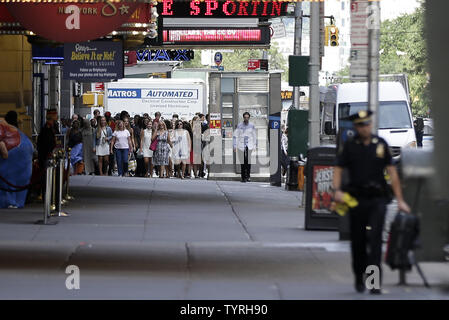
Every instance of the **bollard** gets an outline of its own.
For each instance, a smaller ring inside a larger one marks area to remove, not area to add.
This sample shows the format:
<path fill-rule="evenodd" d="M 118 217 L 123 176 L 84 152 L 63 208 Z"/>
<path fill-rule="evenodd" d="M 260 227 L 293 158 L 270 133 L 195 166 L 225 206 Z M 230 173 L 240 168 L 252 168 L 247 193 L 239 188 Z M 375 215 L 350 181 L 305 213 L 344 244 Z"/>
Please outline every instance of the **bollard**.
<path fill-rule="evenodd" d="M 54 169 L 56 165 L 56 163 L 53 164 L 52 176 L 52 180 L 51 201 L 51 207 L 50 205 L 51 211 L 55 211 L 56 209 L 56 176 L 55 172 L 56 170 Z M 54 153 L 53 157 L 57 162 L 56 157 L 56 156 Z"/>
<path fill-rule="evenodd" d="M 62 201 L 63 185 L 64 163 L 64 152 L 60 149 L 57 154 L 56 163 L 55 175 L 56 185 L 54 189 L 56 189 L 55 194 L 56 195 L 55 200 L 55 212 L 51 215 L 53 216 L 64 217 L 70 216 L 66 213 L 62 212 Z"/>
<path fill-rule="evenodd" d="M 46 166 L 46 186 L 44 194 L 44 216 L 43 220 L 40 220 L 36 222 L 36 224 L 53 225 L 57 224 L 57 221 L 49 221 L 49 220 L 51 216 L 51 199 L 53 187 L 52 182 L 53 184 L 54 166 L 54 161 L 55 160 L 51 159 L 47 161 Z"/>
<path fill-rule="evenodd" d="M 291 191 L 298 191 L 298 162 L 299 158 L 297 157 L 291 157 L 290 159 L 290 163 L 289 163 L 287 175 L 286 190 Z"/>

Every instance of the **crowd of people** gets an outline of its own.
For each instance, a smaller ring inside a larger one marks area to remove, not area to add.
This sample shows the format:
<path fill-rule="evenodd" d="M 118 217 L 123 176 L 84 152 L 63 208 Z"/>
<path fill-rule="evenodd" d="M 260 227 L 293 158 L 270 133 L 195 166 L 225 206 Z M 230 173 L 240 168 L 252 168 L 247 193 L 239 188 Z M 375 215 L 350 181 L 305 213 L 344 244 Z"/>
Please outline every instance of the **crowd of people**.
<path fill-rule="evenodd" d="M 102 116 L 99 110 L 95 110 L 92 119 L 83 118 L 76 114 L 70 119 L 61 119 L 61 133 L 65 135 L 67 147 L 71 149 L 71 158 L 72 174 L 133 176 L 166 178 L 177 177 L 181 179 L 188 178 L 206 178 L 206 167 L 204 163 L 193 163 L 193 147 L 194 135 L 202 135 L 209 127 L 209 116 L 198 112 L 191 120 L 181 119 L 174 113 L 170 119 L 163 119 L 160 112 L 156 112 L 153 119 L 148 113 L 131 117 L 127 111 L 123 111 L 113 117 L 110 112 L 106 112 Z M 199 130 L 192 130 L 197 125 Z"/>

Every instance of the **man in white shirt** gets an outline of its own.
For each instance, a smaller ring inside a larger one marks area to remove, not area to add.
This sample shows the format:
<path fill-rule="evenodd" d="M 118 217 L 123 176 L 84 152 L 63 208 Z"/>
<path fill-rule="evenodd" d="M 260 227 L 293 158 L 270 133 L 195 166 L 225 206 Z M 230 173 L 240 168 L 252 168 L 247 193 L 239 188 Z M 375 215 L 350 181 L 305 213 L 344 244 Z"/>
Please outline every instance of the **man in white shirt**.
<path fill-rule="evenodd" d="M 251 162 L 250 164 L 251 155 L 252 151 L 257 147 L 257 139 L 256 130 L 254 124 L 249 123 L 250 115 L 247 111 L 243 115 L 244 121 L 238 125 L 234 133 L 233 142 L 234 150 L 237 154 L 238 160 L 241 165 L 241 182 L 250 182 Z"/>

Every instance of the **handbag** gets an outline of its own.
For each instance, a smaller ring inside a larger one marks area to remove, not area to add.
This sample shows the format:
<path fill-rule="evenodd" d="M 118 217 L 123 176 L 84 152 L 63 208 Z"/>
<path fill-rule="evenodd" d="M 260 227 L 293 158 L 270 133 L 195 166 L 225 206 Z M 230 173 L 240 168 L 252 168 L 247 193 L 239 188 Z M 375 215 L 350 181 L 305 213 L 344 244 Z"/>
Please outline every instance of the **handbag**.
<path fill-rule="evenodd" d="M 135 172 L 137 167 L 137 162 L 133 153 L 131 153 L 129 154 L 128 167 L 128 171 L 133 172 Z"/>
<path fill-rule="evenodd" d="M 158 141 L 157 139 L 158 138 L 154 139 L 150 145 L 150 149 L 151 151 L 155 151 L 156 150 Z"/>

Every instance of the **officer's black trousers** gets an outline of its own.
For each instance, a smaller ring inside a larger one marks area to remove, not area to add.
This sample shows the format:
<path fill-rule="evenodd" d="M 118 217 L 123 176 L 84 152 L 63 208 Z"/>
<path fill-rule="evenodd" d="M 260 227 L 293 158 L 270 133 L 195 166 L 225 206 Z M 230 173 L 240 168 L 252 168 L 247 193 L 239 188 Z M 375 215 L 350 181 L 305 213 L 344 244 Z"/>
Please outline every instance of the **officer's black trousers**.
<path fill-rule="evenodd" d="M 359 276 L 363 275 L 366 271 L 367 266 L 372 265 L 378 266 L 381 275 L 382 245 L 382 235 L 386 211 L 387 200 L 383 198 L 358 198 L 359 205 L 355 208 L 350 210 L 350 223 L 351 241 L 352 263 L 354 274 Z M 366 229 L 369 225 L 369 230 Z"/>

